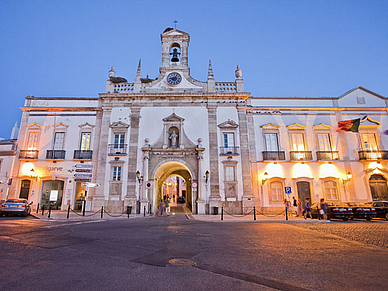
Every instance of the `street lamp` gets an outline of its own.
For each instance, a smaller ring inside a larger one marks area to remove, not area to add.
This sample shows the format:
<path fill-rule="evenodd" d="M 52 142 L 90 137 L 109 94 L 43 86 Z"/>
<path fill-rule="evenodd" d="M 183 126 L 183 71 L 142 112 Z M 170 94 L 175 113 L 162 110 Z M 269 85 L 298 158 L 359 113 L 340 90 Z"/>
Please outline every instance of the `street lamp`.
<path fill-rule="evenodd" d="M 208 170 L 205 172 L 205 183 L 207 184 L 210 174 Z"/>
<path fill-rule="evenodd" d="M 266 172 L 264 172 L 262 180 L 262 186 L 265 184 L 268 178 L 268 173 Z"/>
<path fill-rule="evenodd" d="M 344 184 L 348 182 L 352 179 L 352 175 L 351 172 L 349 172 L 346 174 L 346 178 L 343 179 Z"/>
<path fill-rule="evenodd" d="M 137 178 L 139 183 L 142 183 L 143 179 L 143 175 L 142 177 L 140 171 L 138 171 L 136 172 L 136 176 Z"/>

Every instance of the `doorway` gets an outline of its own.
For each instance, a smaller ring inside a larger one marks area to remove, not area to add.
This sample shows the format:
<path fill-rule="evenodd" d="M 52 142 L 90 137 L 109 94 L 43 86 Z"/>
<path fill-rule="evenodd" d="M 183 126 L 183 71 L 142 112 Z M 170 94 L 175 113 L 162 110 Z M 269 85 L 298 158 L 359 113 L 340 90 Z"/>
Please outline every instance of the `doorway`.
<path fill-rule="evenodd" d="M 372 200 L 384 200 L 388 199 L 388 190 L 387 181 L 382 175 L 378 174 L 374 174 L 370 176 L 369 182 L 372 198 Z"/>
<path fill-rule="evenodd" d="M 301 181 L 296 183 L 297 185 L 298 197 L 302 202 L 303 203 L 308 197 L 310 200 L 310 202 L 312 202 L 311 197 L 310 183 L 305 181 Z"/>
<path fill-rule="evenodd" d="M 29 180 L 22 180 L 21 184 L 20 195 L 19 193 L 19 198 L 27 199 L 28 201 L 30 187 L 31 181 Z"/>

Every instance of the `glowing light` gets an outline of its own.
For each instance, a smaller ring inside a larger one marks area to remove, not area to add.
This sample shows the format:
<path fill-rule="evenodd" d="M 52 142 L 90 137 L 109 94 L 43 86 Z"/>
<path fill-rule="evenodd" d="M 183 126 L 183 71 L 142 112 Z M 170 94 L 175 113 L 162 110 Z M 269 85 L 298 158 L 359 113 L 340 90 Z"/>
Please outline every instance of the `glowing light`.
<path fill-rule="evenodd" d="M 375 168 L 372 173 L 375 174 L 380 174 L 380 172 L 379 168 Z"/>
<path fill-rule="evenodd" d="M 277 177 L 283 178 L 284 176 L 283 169 L 281 165 L 277 163 L 269 163 L 266 168 L 266 172 L 268 173 L 268 178 Z"/>
<path fill-rule="evenodd" d="M 320 178 L 332 177 L 339 178 L 340 176 L 340 175 L 337 168 L 334 164 L 322 164 L 320 168 Z"/>
<path fill-rule="evenodd" d="M 29 176 L 33 175 L 35 171 L 34 166 L 34 164 L 30 162 L 27 162 L 23 164 L 22 169 L 22 171 L 21 169 L 23 175 L 25 175 Z"/>
<path fill-rule="evenodd" d="M 368 166 L 369 169 L 373 169 L 380 168 L 381 166 L 381 164 L 377 162 L 370 162 Z"/>
<path fill-rule="evenodd" d="M 306 164 L 298 163 L 299 164 L 295 164 L 293 168 L 293 178 L 306 177 L 311 178 L 313 177 L 311 171 L 310 167 Z"/>

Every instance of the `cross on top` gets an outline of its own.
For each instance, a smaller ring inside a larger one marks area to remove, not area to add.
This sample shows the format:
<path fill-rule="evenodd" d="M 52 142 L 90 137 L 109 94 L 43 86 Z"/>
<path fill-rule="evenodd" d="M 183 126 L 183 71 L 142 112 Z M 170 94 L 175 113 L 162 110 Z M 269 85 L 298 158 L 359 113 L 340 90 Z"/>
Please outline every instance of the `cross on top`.
<path fill-rule="evenodd" d="M 176 20 L 172 21 L 174 22 L 175 29 L 176 29 L 176 25 L 178 21 Z"/>

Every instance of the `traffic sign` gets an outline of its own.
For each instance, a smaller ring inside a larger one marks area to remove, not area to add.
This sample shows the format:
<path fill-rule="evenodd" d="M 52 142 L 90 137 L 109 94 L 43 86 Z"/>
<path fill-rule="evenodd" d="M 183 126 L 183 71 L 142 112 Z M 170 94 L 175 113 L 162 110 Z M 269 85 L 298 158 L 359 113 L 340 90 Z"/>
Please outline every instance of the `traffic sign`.
<path fill-rule="evenodd" d="M 197 186 L 198 186 L 196 182 L 193 182 L 192 185 L 193 188 L 197 188 Z"/>
<path fill-rule="evenodd" d="M 98 183 L 86 182 L 84 183 L 82 183 L 81 186 L 84 187 L 91 187 L 91 188 L 95 187 L 99 187 L 100 185 Z"/>
<path fill-rule="evenodd" d="M 291 194 L 292 192 L 291 187 L 290 186 L 286 186 L 285 189 L 285 193 L 287 194 Z"/>
<path fill-rule="evenodd" d="M 146 184 L 146 188 L 149 189 L 150 189 L 152 185 L 151 182 L 147 182 Z"/>

